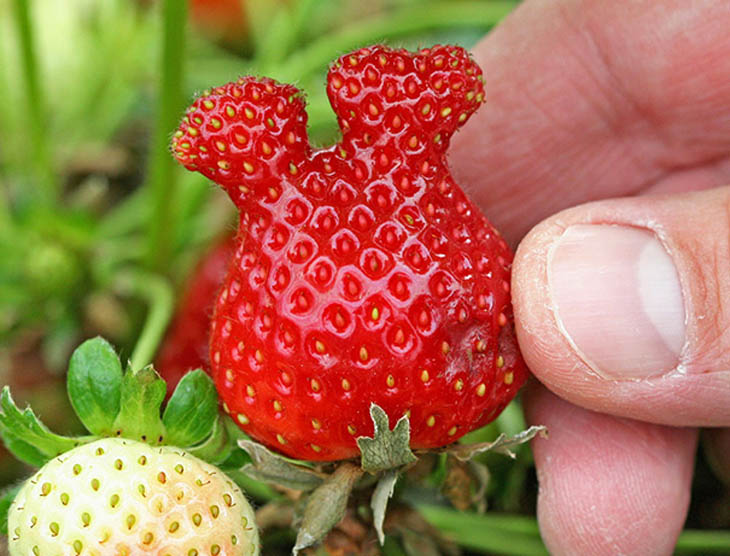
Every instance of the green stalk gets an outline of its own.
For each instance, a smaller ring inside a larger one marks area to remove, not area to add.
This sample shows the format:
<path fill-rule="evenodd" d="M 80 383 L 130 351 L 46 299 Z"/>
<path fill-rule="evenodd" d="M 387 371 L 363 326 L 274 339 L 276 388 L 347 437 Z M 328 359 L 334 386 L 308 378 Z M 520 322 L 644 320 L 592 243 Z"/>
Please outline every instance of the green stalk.
<path fill-rule="evenodd" d="M 692 554 L 703 555 L 714 555 L 712 554 L 725 555 L 730 554 L 730 531 L 722 530 L 684 530 L 679 538 L 675 550 L 676 555 Z"/>
<path fill-rule="evenodd" d="M 493 514 L 480 514 L 461 512 L 441 506 L 419 505 L 417 508 L 427 520 L 453 541 L 462 546 L 478 552 L 515 556 L 544 556 L 548 554 L 540 537 L 536 521 L 532 518 L 522 516 Z"/>
<path fill-rule="evenodd" d="M 417 508 L 427 520 L 455 542 L 472 550 L 483 553 L 521 556 L 542 555 L 548 554 L 541 540 L 537 521 L 532 517 L 517 515 L 495 514 L 479 514 L 457 511 L 447 507 L 420 504 Z M 700 530 L 685 530 L 680 535 L 674 553 L 678 555 L 691 554 L 703 555 L 730 554 L 730 531 Z"/>
<path fill-rule="evenodd" d="M 324 70 L 332 59 L 334 53 L 342 53 L 369 44 L 379 42 L 386 38 L 392 39 L 417 33 L 440 29 L 461 27 L 490 29 L 516 7 L 515 1 L 496 1 L 487 3 L 475 1 L 456 1 L 454 2 L 438 2 L 420 3 L 383 14 L 348 26 L 333 34 L 329 34 L 301 49 L 275 71 L 273 77 L 283 81 L 300 80 L 314 72 Z"/>
<path fill-rule="evenodd" d="M 319 0 L 298 0 L 291 6 L 281 6 L 270 21 L 265 33 L 258 42 L 255 54 L 254 65 L 262 74 L 267 75 L 293 51 L 314 8 Z"/>
<path fill-rule="evenodd" d="M 174 297 L 171 285 L 164 279 L 157 275 L 144 272 L 131 271 L 120 275 L 117 287 L 121 294 L 142 298 L 148 304 L 148 312 L 140 335 L 130 358 L 131 369 L 138 370 L 151 363 L 171 317 L 174 306 Z"/>
<path fill-rule="evenodd" d="M 163 33 L 160 73 L 160 85 L 156 124 L 151 152 L 151 160 L 145 187 L 149 193 L 152 213 L 149 223 L 149 246 L 147 256 L 147 264 L 150 269 L 161 271 L 167 268 L 172 253 L 173 233 L 173 211 L 178 191 L 177 171 L 169 151 L 169 139 L 183 111 L 185 98 L 183 90 L 185 47 L 185 31 L 187 19 L 187 0 L 163 0 L 161 4 Z"/>
<path fill-rule="evenodd" d="M 7 55 L 3 48 L 3 41 L 0 40 L 0 99 L 7 99 L 3 102 L 0 102 L 0 138 L 5 137 L 10 137 L 10 125 L 9 121 L 11 117 L 10 107 L 8 106 L 10 97 L 9 93 L 8 80 L 5 70 L 7 66 Z M 2 177 L 4 172 L 10 165 L 10 157 L 6 151 L 8 145 L 4 144 L 3 149 L 0 149 L 0 187 L 3 187 Z"/>
<path fill-rule="evenodd" d="M 47 138 L 45 119 L 45 104 L 40 82 L 37 57 L 30 15 L 29 0 L 13 0 L 13 15 L 19 46 L 22 68 L 22 76 L 26 99 L 27 120 L 29 129 L 29 138 L 32 143 L 29 150 L 33 159 L 29 161 L 28 167 L 35 169 L 37 184 L 37 190 L 33 192 L 46 203 L 51 204 L 55 201 L 58 194 L 58 186 L 53 167 L 50 148 Z"/>

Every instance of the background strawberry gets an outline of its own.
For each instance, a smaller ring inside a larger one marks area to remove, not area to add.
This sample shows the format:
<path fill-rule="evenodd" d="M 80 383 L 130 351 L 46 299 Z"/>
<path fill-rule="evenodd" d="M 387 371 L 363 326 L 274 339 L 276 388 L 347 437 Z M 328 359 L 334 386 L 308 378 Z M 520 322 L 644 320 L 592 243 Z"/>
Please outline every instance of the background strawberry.
<path fill-rule="evenodd" d="M 210 366 L 208 353 L 210 322 L 216 297 L 226 274 L 226 270 L 234 249 L 234 236 L 226 235 L 213 245 L 199 262 L 187 281 L 174 318 L 163 341 L 155 363 L 156 368 L 167 384 L 168 394 L 172 394 L 180 379 L 188 372 L 194 369 L 201 368 L 209 372 Z"/>
<path fill-rule="evenodd" d="M 249 77 L 216 89 L 194 102 L 173 141 L 173 150 L 180 163 L 209 177 L 224 187 L 240 210 L 240 226 L 248 235 L 238 247 L 216 307 L 211 340 L 212 372 L 225 407 L 249 435 L 291 456 L 312 460 L 333 460 L 357 456 L 356 438 L 374 433 L 368 410 L 372 402 L 383 408 L 392 421 L 408 414 L 412 447 L 422 449 L 443 446 L 495 418 L 526 380 L 526 371 L 516 347 L 509 302 L 510 252 L 504 241 L 451 179 L 444 156 L 451 136 L 484 100 L 481 71 L 462 48 L 442 46 L 413 53 L 376 46 L 341 57 L 328 72 L 328 93 L 343 132 L 342 140 L 330 148 L 314 151 L 308 142 L 303 98 L 295 87 Z"/>

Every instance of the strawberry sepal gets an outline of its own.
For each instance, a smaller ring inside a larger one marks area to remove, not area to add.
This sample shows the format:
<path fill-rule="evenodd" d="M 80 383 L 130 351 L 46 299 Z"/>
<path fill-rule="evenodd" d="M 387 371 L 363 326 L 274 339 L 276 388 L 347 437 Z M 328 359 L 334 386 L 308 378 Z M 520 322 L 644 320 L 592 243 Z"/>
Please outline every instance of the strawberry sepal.
<path fill-rule="evenodd" d="M 150 365 L 138 370 L 128 369 L 123 378 L 121 393 L 121 400 L 120 411 L 114 422 L 115 435 L 157 445 L 163 444 L 166 435 L 166 431 L 160 416 L 160 409 L 166 393 L 166 384 Z"/>
<path fill-rule="evenodd" d="M 374 433 L 372 438 L 360 437 L 356 441 L 361 452 L 361 466 L 364 471 L 374 474 L 399 468 L 414 463 L 417 459 L 410 448 L 410 430 L 409 419 L 405 415 L 398 420 L 394 428 L 390 430 L 388 415 L 381 407 L 373 403 L 370 407 L 370 415 L 374 425 Z"/>
<path fill-rule="evenodd" d="M 0 435 L 6 447 L 17 459 L 34 466 L 41 466 L 51 459 L 86 442 L 91 440 L 71 438 L 54 434 L 40 421 L 31 408 L 27 408 L 21 411 L 14 402 L 9 387 L 5 385 L 0 396 Z"/>
<path fill-rule="evenodd" d="M 352 490 L 363 474 L 363 470 L 355 464 L 347 462 L 338 466 L 334 473 L 327 478 L 308 498 L 292 553 L 295 556 L 302 550 L 312 546 L 320 542 L 344 516 Z"/>
<path fill-rule="evenodd" d="M 528 442 L 537 436 L 547 438 L 547 427 L 540 425 L 534 425 L 523 431 L 511 436 L 501 433 L 494 441 L 470 444 L 464 444 L 458 443 L 449 445 L 439 450 L 448 454 L 461 461 L 469 461 L 476 456 L 483 453 L 492 452 L 502 454 L 514 459 L 516 456 L 512 448 Z"/>
<path fill-rule="evenodd" d="M 370 505 L 373 513 L 373 523 L 381 546 L 385 543 L 385 535 L 383 529 L 388 502 L 392 498 L 399 475 L 398 470 L 391 470 L 386 472 L 379 480 L 375 488 L 372 496 Z"/>
<path fill-rule="evenodd" d="M 69 364 L 67 378 L 67 388 L 69 399 L 75 412 L 85 427 L 93 434 L 99 436 L 113 436 L 114 421 L 119 411 L 123 372 L 121 363 L 112 346 L 104 339 L 97 337 L 83 342 L 72 354 Z"/>
<path fill-rule="evenodd" d="M 248 439 L 238 441 L 239 446 L 247 452 L 251 458 L 252 463 L 245 465 L 241 470 L 249 476 L 256 480 L 283 487 L 306 492 L 314 490 L 324 482 L 326 476 L 309 467 L 303 465 L 272 451 L 260 444 Z"/>
<path fill-rule="evenodd" d="M 204 441 L 211 436 L 218 418 L 218 399 L 214 384 L 210 376 L 201 369 L 197 369 L 189 372 L 181 379 L 168 402 L 162 417 L 162 422 L 167 432 L 167 443 L 174 445 L 187 446 L 194 446 Z"/>

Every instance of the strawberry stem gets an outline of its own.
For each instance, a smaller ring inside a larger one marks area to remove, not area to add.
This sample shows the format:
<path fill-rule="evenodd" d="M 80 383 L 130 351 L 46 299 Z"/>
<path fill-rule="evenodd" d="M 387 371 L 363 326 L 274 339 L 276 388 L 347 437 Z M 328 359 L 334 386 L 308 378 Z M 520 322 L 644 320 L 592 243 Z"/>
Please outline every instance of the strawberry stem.
<path fill-rule="evenodd" d="M 45 105 L 39 77 L 38 64 L 34 41 L 33 30 L 30 17 L 29 0 L 14 0 L 13 5 L 13 15 L 19 46 L 26 100 L 27 118 L 29 129 L 29 134 L 32 144 L 29 151 L 32 155 L 32 160 L 28 167 L 36 168 L 37 190 L 39 198 L 48 204 L 52 203 L 57 195 L 57 182 L 54 171 L 45 126 Z"/>
<path fill-rule="evenodd" d="M 445 2 L 434 2 L 424 5 L 418 4 L 389 12 L 342 28 L 339 32 L 326 35 L 301 49 L 278 68 L 272 68 L 273 77 L 281 81 L 302 80 L 312 73 L 324 70 L 331 60 L 333 52 L 345 52 L 372 43 L 381 42 L 385 36 L 390 40 L 404 36 L 436 29 L 463 27 L 487 29 L 492 27 L 513 10 L 516 4 L 514 1 L 496 1 L 487 3 L 474 1 Z"/>
<path fill-rule="evenodd" d="M 144 272 L 131 271 L 120 276 L 118 288 L 122 294 L 133 295 L 143 299 L 147 302 L 149 309 L 145 322 L 130 359 L 130 367 L 134 370 L 141 369 L 152 361 L 170 319 L 174 306 L 174 298 L 172 288 L 166 280 L 157 275 Z"/>
<path fill-rule="evenodd" d="M 159 271 L 168 268 L 168 263 L 172 253 L 173 233 L 173 215 L 178 187 L 178 174 L 175 168 L 175 163 L 168 153 L 169 133 L 175 128 L 185 105 L 183 89 L 185 48 L 185 34 L 187 15 L 187 0 L 164 0 L 161 4 L 163 28 L 162 50 L 159 69 L 160 73 L 160 90 L 156 124 L 150 165 L 147 182 L 145 189 L 150 192 L 153 213 L 150 222 L 147 261 L 149 268 Z"/>
<path fill-rule="evenodd" d="M 730 532 L 726 531 L 690 530 L 685 530 L 681 533 L 675 548 L 675 554 L 679 555 L 684 554 L 726 554 L 730 553 Z"/>
<path fill-rule="evenodd" d="M 548 553 L 541 539 L 536 520 L 529 517 L 514 515 L 480 514 L 458 511 L 447 507 L 427 505 L 418 505 L 417 509 L 426 519 L 448 537 L 456 540 L 460 546 L 481 552 L 520 556 L 547 555 Z"/>
<path fill-rule="evenodd" d="M 501 514 L 478 514 L 458 511 L 446 507 L 422 504 L 416 507 L 430 523 L 458 542 L 462 546 L 479 552 L 526 556 L 533 555 L 546 555 L 547 551 L 541 540 L 537 522 L 533 517 Z M 730 550 L 730 531 L 686 530 L 681 533 L 675 548 L 675 554 L 727 554 Z"/>

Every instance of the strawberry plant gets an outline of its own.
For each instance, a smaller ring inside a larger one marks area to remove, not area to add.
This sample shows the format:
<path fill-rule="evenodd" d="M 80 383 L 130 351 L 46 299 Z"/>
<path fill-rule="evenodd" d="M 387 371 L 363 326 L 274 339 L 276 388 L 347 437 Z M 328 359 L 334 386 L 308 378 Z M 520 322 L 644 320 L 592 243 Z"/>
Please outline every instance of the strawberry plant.
<path fill-rule="evenodd" d="M 507 280 L 510 256 L 494 231 L 452 181 L 443 163 L 449 136 L 479 105 L 477 71 L 458 47 L 411 55 L 429 44 L 472 45 L 518 4 L 512 0 L 377 0 L 365 3 L 324 0 L 245 0 L 244 18 L 226 18 L 245 45 L 220 42 L 195 24 L 198 0 L 71 0 L 61 3 L 32 0 L 0 0 L 0 375 L 21 407 L 29 401 L 36 412 L 18 409 L 7 391 L 0 401 L 0 419 L 10 452 L 0 454 L 3 491 L 0 513 L 17 500 L 10 515 L 24 539 L 13 541 L 26 554 L 64 538 L 71 555 L 89 547 L 76 530 L 96 492 L 83 474 L 69 476 L 63 462 L 99 467 L 99 492 L 109 495 L 90 527 L 109 525 L 121 541 L 159 542 L 171 532 L 155 529 L 141 505 L 140 482 L 150 497 L 161 496 L 177 472 L 169 457 L 190 457 L 190 470 L 220 469 L 220 495 L 246 492 L 265 554 L 374 554 L 545 554 L 535 519 L 536 480 L 526 440 L 519 396 L 503 409 L 525 376 L 513 339 Z M 184 115 L 212 124 L 194 139 L 184 125 L 177 141 L 208 152 L 187 151 L 212 164 L 184 172 L 170 155 L 170 137 Z M 678 552 L 727 553 L 730 542 L 722 532 L 689 531 L 680 538 Z M 229 248 L 239 266 L 225 277 L 226 256 L 217 238 L 231 236 L 236 209 L 250 236 Z M 45 511 L 36 512 L 46 537 L 27 547 L 33 515 L 20 516 L 17 506 L 33 508 L 38 495 Z M 135 467 L 151 446 L 166 477 L 165 483 Z M 463 104 L 437 83 L 449 75 L 477 94 Z M 178 531 L 207 525 L 218 500 L 199 512 L 202 521 L 178 520 Z M 728 492 L 701 472 L 701 492 L 720 500 Z M 690 526 L 706 526 L 718 512 L 692 510 Z M 468 263 L 488 266 L 493 276 L 468 279 Z M 95 352 L 86 368 L 95 380 L 79 384 L 78 362 Z M 110 490 L 122 481 L 129 485 L 109 514 Z M 114 401 L 121 371 L 120 392 L 145 391 L 143 407 L 127 394 Z M 291 221 L 288 202 L 302 203 L 306 219 Z M 188 114 L 187 101 L 215 83 L 231 83 L 205 92 Z M 149 366 L 151 360 L 167 383 L 168 409 L 161 410 L 165 386 Z M 119 348 L 123 364 L 103 340 L 82 341 L 102 334 Z M 199 554 L 230 547 L 207 539 Z M 294 134 L 294 146 L 263 115 Z M 195 392 L 200 408 L 178 412 Z M 243 337 L 243 351 L 229 334 L 228 325 Z M 236 134 L 220 134 L 241 129 L 250 142 L 240 145 Z M 434 67 L 439 53 L 456 67 Z M 390 85 L 403 97 L 398 104 L 389 99 Z M 291 346 L 277 332 L 290 325 Z M 19 486 L 30 474 L 32 482 L 18 499 Z M 286 288 L 277 292 L 278 273 L 283 270 Z M 421 244 L 425 270 L 414 264 Z M 361 230 L 356 206 L 371 226 Z M 258 284 L 259 271 L 268 269 L 266 284 Z M 280 230 L 286 244 L 273 250 Z M 345 287 L 346 272 L 359 292 Z M 352 50 L 356 65 L 341 54 Z"/>

